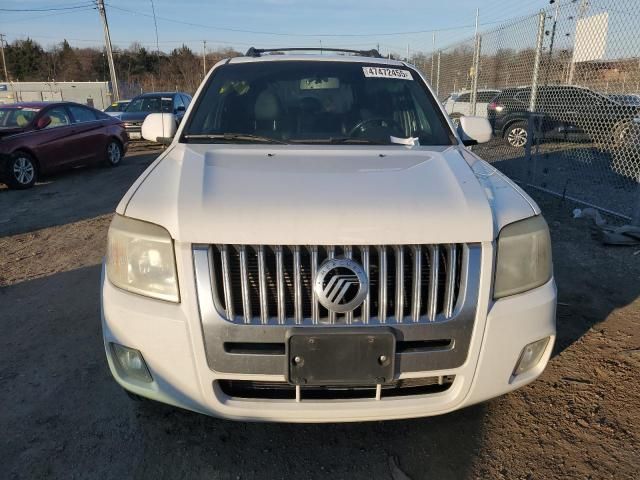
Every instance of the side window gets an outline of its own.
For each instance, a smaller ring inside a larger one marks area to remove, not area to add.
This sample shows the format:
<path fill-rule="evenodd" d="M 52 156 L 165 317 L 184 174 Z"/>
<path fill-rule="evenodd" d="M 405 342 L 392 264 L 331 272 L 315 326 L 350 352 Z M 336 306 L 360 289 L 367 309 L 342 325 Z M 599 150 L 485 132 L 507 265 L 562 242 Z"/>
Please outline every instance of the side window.
<path fill-rule="evenodd" d="M 95 121 L 97 118 L 93 111 L 85 107 L 69 105 L 69 109 L 74 119 L 74 123 L 81 123 Z"/>
<path fill-rule="evenodd" d="M 483 103 L 487 103 L 491 102 L 491 100 L 497 96 L 499 92 L 491 91 L 489 92 L 478 92 L 478 102 Z"/>
<path fill-rule="evenodd" d="M 519 101 L 528 105 L 530 101 L 531 95 L 531 91 L 529 90 L 524 90 L 522 91 L 517 93 L 514 98 Z"/>
<path fill-rule="evenodd" d="M 185 107 L 182 98 L 180 94 L 176 94 L 174 97 L 174 110 L 176 110 L 180 107 Z"/>
<path fill-rule="evenodd" d="M 466 93 L 458 96 L 455 100 L 455 102 L 470 102 L 471 96 L 471 94 L 470 93 Z"/>
<path fill-rule="evenodd" d="M 187 109 L 191 101 L 191 97 L 189 95 L 183 94 L 185 95 L 181 95 L 185 106 Z"/>
<path fill-rule="evenodd" d="M 65 107 L 60 106 L 52 108 L 44 113 L 51 118 L 51 123 L 45 128 L 53 128 L 65 126 L 70 125 L 71 121 L 67 111 Z"/>

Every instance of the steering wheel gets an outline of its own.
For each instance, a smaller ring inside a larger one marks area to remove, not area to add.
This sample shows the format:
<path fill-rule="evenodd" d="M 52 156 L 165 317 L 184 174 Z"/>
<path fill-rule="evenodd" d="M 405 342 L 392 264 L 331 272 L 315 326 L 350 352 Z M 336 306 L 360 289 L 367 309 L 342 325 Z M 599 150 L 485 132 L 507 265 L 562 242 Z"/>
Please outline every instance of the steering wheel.
<path fill-rule="evenodd" d="M 357 132 L 364 133 L 369 125 L 378 123 L 381 127 L 393 127 L 393 129 L 399 132 L 403 131 L 402 127 L 396 120 L 380 117 L 374 117 L 376 118 L 365 119 L 356 124 L 348 133 L 348 136 L 351 137 Z"/>

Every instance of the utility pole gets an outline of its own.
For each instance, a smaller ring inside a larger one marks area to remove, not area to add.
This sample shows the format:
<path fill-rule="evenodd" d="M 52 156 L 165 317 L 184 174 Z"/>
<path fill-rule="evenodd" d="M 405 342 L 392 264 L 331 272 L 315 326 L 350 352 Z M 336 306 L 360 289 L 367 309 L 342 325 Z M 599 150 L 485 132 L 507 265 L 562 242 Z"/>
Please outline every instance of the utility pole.
<path fill-rule="evenodd" d="M 5 36 L 4 34 L 0 34 L 0 51 L 2 59 L 3 66 L 4 72 L 5 82 L 9 84 L 9 78 L 7 68 L 6 60 L 4 50 L 4 46 Z"/>
<path fill-rule="evenodd" d="M 538 29 L 536 45 L 536 50 L 533 69 L 531 92 L 530 98 L 529 111 L 534 113 L 536 106 L 538 89 L 540 65 L 543 52 L 543 47 L 545 27 L 546 14 L 545 10 L 541 10 L 538 17 Z"/>
<path fill-rule="evenodd" d="M 113 96 L 112 101 L 119 101 L 119 91 L 113 56 L 112 47 L 106 13 L 104 4 L 104 0 L 97 0 L 97 6 L 103 22 L 105 41 L 105 45 L 107 53 L 109 67 L 112 86 Z"/>
<path fill-rule="evenodd" d="M 433 85 L 434 65 L 435 45 L 435 32 L 436 31 L 432 32 L 432 40 L 431 61 L 430 83 Z"/>
<path fill-rule="evenodd" d="M 206 77 L 207 72 L 206 61 L 206 45 L 207 41 L 205 40 L 203 40 L 203 78 Z"/>

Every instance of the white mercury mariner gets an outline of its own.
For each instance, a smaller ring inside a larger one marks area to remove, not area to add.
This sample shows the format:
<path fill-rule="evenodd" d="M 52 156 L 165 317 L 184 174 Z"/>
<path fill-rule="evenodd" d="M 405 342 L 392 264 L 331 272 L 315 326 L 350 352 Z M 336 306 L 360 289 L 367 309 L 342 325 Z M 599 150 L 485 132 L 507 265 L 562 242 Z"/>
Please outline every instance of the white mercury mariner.
<path fill-rule="evenodd" d="M 464 116 L 455 128 L 420 71 L 405 62 L 381 58 L 376 51 L 251 50 L 243 57 L 222 60 L 211 69 L 179 125 L 172 113 L 149 114 L 142 127 L 143 137 L 169 145 L 136 181 L 119 204 L 110 227 L 101 287 L 103 336 L 112 376 L 134 399 L 147 398 L 213 416 L 239 420 L 297 422 L 347 422 L 421 417 L 447 413 L 509 392 L 530 383 L 543 372 L 554 346 L 556 296 L 548 227 L 536 203 L 513 182 L 466 148 L 489 140 L 493 131 L 485 118 Z"/>

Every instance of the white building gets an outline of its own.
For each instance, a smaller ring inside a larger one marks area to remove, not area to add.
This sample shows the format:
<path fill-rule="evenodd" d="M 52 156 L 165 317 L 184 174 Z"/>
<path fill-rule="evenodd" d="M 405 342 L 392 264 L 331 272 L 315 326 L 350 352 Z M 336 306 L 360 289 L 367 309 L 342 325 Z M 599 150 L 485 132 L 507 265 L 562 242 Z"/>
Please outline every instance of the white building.
<path fill-rule="evenodd" d="M 53 82 L 20 82 L 0 83 L 0 104 L 12 103 L 23 101 L 73 101 L 82 104 L 86 104 L 102 110 L 108 106 L 111 102 L 111 92 L 108 82 Z"/>

